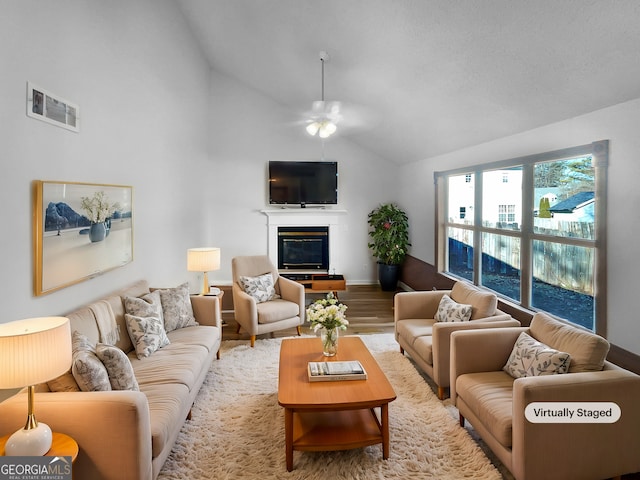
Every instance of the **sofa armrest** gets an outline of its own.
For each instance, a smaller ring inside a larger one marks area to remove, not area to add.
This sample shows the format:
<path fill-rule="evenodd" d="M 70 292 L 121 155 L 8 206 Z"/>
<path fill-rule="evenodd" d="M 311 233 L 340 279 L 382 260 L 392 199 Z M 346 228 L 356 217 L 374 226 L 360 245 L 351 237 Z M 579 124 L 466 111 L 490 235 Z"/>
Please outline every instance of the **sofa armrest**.
<path fill-rule="evenodd" d="M 220 301 L 216 296 L 198 295 L 193 295 L 190 297 L 195 319 L 200 325 L 215 326 L 222 329 Z"/>
<path fill-rule="evenodd" d="M 519 478 L 550 478 L 548 469 L 549 459 L 553 457 L 553 478 L 607 478 L 640 471 L 640 397 L 640 375 L 615 367 L 604 371 L 520 378 L 515 380 L 513 392 L 513 474 Z M 524 417 L 525 407 L 533 402 L 614 402 L 621 410 L 621 417 L 616 423 L 531 423 Z"/>
<path fill-rule="evenodd" d="M 282 276 L 278 276 L 278 283 L 281 296 L 284 300 L 290 301 L 299 305 L 300 310 L 299 314 L 302 324 L 305 320 L 305 290 L 302 284 Z"/>
<path fill-rule="evenodd" d="M 450 290 L 439 290 L 435 291 L 426 291 L 400 292 L 395 295 L 394 300 L 394 321 L 397 322 L 406 319 L 418 319 L 420 318 L 433 319 L 438 308 L 440 301 L 444 294 L 450 294 Z"/>
<path fill-rule="evenodd" d="M 514 319 L 509 314 L 505 314 L 466 322 L 436 322 L 432 328 L 433 377 L 436 384 L 441 387 L 446 387 L 450 386 L 450 374 L 451 334 L 456 331 L 503 328 L 512 327 L 520 327 L 520 322 Z"/>
<path fill-rule="evenodd" d="M 77 392 L 35 393 L 35 415 L 38 420 L 47 424 L 55 432 L 67 434 L 76 440 L 79 446 L 79 455 L 73 467 L 74 478 L 112 479 L 117 480 L 122 478 L 122 472 L 127 472 L 127 477 L 142 480 L 150 480 L 152 476 L 152 461 L 150 419 L 148 403 L 145 395 L 141 392 L 123 391 L 107 391 L 103 392 Z M 27 395 L 22 392 L 0 403 L 0 434 L 4 435 L 23 427 L 27 414 Z"/>
<path fill-rule="evenodd" d="M 488 372 L 501 370 L 506 363 L 517 339 L 521 332 L 528 331 L 528 327 L 507 327 L 505 328 L 477 329 L 452 332 L 450 342 L 451 346 L 450 363 L 450 396 L 455 405 L 456 397 L 455 385 L 457 377 L 467 373 Z"/>

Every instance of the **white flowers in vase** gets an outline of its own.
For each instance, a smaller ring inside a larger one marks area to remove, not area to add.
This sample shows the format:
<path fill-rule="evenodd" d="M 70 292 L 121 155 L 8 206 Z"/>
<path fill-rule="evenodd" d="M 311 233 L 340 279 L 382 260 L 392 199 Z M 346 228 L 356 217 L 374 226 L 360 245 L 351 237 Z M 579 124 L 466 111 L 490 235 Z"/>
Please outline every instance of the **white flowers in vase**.
<path fill-rule="evenodd" d="M 108 198 L 104 191 L 99 191 L 94 194 L 92 198 L 86 197 L 81 197 L 81 207 L 85 212 L 86 218 L 93 223 L 103 223 L 115 213 L 121 206 L 117 202 L 112 204 L 108 202 Z"/>
<path fill-rule="evenodd" d="M 340 303 L 333 293 L 328 293 L 325 299 L 321 299 L 316 301 L 309 306 L 306 311 L 307 317 L 311 323 L 311 327 L 315 332 L 323 328 L 329 330 L 338 328 L 345 331 L 349 323 L 346 318 L 345 313 L 347 306 Z"/>

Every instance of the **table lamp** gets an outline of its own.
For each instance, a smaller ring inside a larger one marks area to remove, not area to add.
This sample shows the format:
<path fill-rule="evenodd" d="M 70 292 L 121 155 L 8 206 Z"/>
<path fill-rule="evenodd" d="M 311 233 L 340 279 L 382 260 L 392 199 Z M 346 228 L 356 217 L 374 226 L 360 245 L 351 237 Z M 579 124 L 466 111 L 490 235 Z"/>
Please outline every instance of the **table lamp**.
<path fill-rule="evenodd" d="M 52 433 L 50 427 L 46 424 L 37 422 L 34 413 L 35 385 L 56 378 L 70 369 L 72 358 L 72 346 L 69 320 L 65 317 L 42 317 L 9 322 L 0 324 L 0 389 L 7 389 L 28 387 L 28 414 L 25 427 L 12 434 L 5 446 L 5 453 L 9 456 L 42 456 L 52 447 Z"/>
<path fill-rule="evenodd" d="M 201 295 L 205 295 L 210 293 L 210 288 L 208 280 L 208 272 L 218 270 L 220 269 L 220 249 L 207 247 L 203 248 L 194 248 L 188 249 L 187 265 L 188 271 L 203 272 L 203 286 Z"/>

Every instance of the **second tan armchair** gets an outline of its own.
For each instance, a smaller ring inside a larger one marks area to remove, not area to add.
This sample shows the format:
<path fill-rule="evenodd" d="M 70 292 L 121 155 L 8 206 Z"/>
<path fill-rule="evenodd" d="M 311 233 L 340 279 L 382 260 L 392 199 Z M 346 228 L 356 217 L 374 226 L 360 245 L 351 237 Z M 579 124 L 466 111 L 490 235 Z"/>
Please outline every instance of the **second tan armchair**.
<path fill-rule="evenodd" d="M 433 379 L 438 388 L 438 397 L 443 400 L 446 390 L 450 385 L 450 337 L 452 332 L 460 330 L 508 327 L 520 327 L 519 322 L 497 308 L 497 298 L 495 294 L 478 288 L 469 283 L 458 281 L 451 290 L 403 292 L 396 294 L 394 301 L 395 336 L 402 353 L 407 352 L 418 366 L 422 370 Z M 472 305 L 471 317 L 469 321 L 437 322 L 435 318 L 441 299 L 446 294 L 456 303 Z"/>
<path fill-rule="evenodd" d="M 235 318 L 238 323 L 238 330 L 243 329 L 250 335 L 251 347 L 255 345 L 255 336 L 289 328 L 296 327 L 299 336 L 301 332 L 300 327 L 305 321 L 305 293 L 303 285 L 279 275 L 278 271 L 267 256 L 240 256 L 232 259 L 232 272 L 233 282 L 232 291 L 234 304 Z M 257 277 L 267 273 L 271 273 L 277 298 L 267 301 L 260 302 L 246 292 L 240 284 L 240 277 Z"/>

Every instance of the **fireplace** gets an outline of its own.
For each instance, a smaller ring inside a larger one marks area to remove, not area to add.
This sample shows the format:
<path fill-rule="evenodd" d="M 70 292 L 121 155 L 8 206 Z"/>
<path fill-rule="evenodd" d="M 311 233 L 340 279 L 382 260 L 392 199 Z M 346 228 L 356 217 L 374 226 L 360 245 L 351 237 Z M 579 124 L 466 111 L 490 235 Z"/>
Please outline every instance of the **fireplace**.
<path fill-rule="evenodd" d="M 267 249 L 269 256 L 274 265 L 280 265 L 278 248 L 279 240 L 279 230 L 284 227 L 292 227 L 298 231 L 305 228 L 322 226 L 327 229 L 328 233 L 326 248 L 328 257 L 328 266 L 323 269 L 319 268 L 306 269 L 306 273 L 301 267 L 297 272 L 302 274 L 307 273 L 316 273 L 339 272 L 343 271 L 344 259 L 343 260 L 346 228 L 342 220 L 347 214 L 346 210 L 323 208 L 296 208 L 271 208 L 260 211 L 267 217 L 268 239 Z M 296 272 L 295 269 L 286 269 L 278 267 L 280 271 Z"/>
<path fill-rule="evenodd" d="M 329 267 L 329 228 L 326 226 L 282 226 L 278 228 L 278 270 L 305 270 L 328 271 Z"/>

